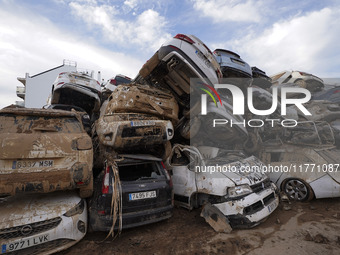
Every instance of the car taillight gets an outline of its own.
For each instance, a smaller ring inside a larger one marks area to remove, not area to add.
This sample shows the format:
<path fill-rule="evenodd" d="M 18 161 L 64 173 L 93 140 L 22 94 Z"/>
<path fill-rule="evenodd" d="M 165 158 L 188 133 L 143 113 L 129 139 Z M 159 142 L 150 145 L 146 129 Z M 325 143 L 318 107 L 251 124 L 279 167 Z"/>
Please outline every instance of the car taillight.
<path fill-rule="evenodd" d="M 174 36 L 174 38 L 182 40 L 187 42 L 191 44 L 194 44 L 195 43 L 192 39 L 187 36 L 183 34 L 176 34 L 178 35 Z"/>
<path fill-rule="evenodd" d="M 86 136 L 73 140 L 73 143 L 72 148 L 78 150 L 88 150 L 92 149 L 92 141 L 90 137 Z"/>
<path fill-rule="evenodd" d="M 333 91 L 333 94 L 339 93 L 340 91 L 340 90 L 337 90 Z"/>
<path fill-rule="evenodd" d="M 172 180 L 170 175 L 163 162 L 161 162 L 161 164 L 164 170 L 166 177 L 169 182 L 169 185 L 172 189 L 173 185 Z"/>
<path fill-rule="evenodd" d="M 110 82 L 110 84 L 116 85 L 116 83 L 117 83 L 115 79 L 111 79 Z"/>
<path fill-rule="evenodd" d="M 60 82 L 56 85 L 58 86 L 64 84 L 64 82 Z"/>
<path fill-rule="evenodd" d="M 310 76 L 310 74 L 304 72 L 300 72 L 299 71 L 300 75 L 305 76 Z"/>
<path fill-rule="evenodd" d="M 110 168 L 108 165 L 105 170 L 105 174 L 103 180 L 102 190 L 102 194 L 108 194 L 109 192 L 109 184 L 110 186 L 109 177 Z"/>

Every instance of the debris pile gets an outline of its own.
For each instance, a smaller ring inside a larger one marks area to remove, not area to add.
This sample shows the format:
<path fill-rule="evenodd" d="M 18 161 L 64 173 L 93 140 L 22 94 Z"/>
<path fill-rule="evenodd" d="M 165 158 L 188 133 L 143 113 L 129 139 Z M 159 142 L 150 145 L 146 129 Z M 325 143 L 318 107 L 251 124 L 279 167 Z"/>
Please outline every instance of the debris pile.
<path fill-rule="evenodd" d="M 143 65 L 135 79 L 119 75 L 102 85 L 88 75 L 80 73 L 60 73 L 53 85 L 50 108 L 37 113 L 33 110 L 8 109 L 0 111 L 0 136 L 2 146 L 0 152 L 0 191 L 11 194 L 18 190 L 25 192 L 48 192 L 60 189 L 80 189 L 82 197 L 87 197 L 94 193 L 89 199 L 90 225 L 93 229 L 106 230 L 114 236 L 114 231 L 158 221 L 171 217 L 174 202 L 180 206 L 191 209 L 199 207 L 203 208 L 201 215 L 216 231 L 228 233 L 234 228 L 249 228 L 260 224 L 278 207 L 280 189 L 289 200 L 307 201 L 313 198 L 340 196 L 339 152 L 340 140 L 340 104 L 334 97 L 340 90 L 336 88 L 330 94 L 322 79 L 308 73 L 297 71 L 284 71 L 270 77 L 258 67 L 252 67 L 236 53 L 223 49 L 212 51 L 199 39 L 192 35 L 178 34 L 167 42 Z M 14 179 L 21 170 L 33 170 L 28 184 L 10 187 L 4 182 Z M 44 174 L 45 181 L 37 177 L 40 168 L 58 166 L 58 182 L 54 183 Z M 17 155 L 22 141 L 28 146 L 22 155 Z M 65 180 L 66 175 L 74 178 L 71 184 Z M 68 160 L 61 162 L 60 158 L 66 156 Z M 82 124 L 86 128 L 90 137 L 84 131 Z M 85 162 L 75 162 L 77 158 Z"/>

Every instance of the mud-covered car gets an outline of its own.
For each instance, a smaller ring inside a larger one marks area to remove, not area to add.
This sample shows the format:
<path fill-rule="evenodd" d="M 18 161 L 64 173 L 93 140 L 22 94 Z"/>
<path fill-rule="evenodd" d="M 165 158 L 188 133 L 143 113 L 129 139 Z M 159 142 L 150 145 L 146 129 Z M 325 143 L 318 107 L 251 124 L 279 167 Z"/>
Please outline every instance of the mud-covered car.
<path fill-rule="evenodd" d="M 105 102 L 102 107 L 99 119 L 95 122 L 95 129 L 100 145 L 109 146 L 118 152 L 132 153 L 132 150 L 137 153 L 142 150 L 145 151 L 150 149 L 160 151 L 157 147 L 159 144 L 164 150 L 171 146 L 169 141 L 174 135 L 174 128 L 172 123 L 177 123 L 178 119 L 178 106 L 173 96 L 167 92 L 157 89 L 153 87 L 137 85 L 119 85 L 116 89 Z"/>
<path fill-rule="evenodd" d="M 91 195 L 93 190 L 93 178 L 92 174 L 93 154 L 92 143 L 91 139 L 84 129 L 82 124 L 80 115 L 75 112 L 47 109 L 11 108 L 0 110 L 0 195 L 13 195 L 17 193 L 28 192 L 41 192 L 45 193 L 60 190 L 66 190 L 79 189 L 81 197 L 87 197 Z"/>
<path fill-rule="evenodd" d="M 151 155 L 121 155 L 121 158 L 117 161 L 117 165 L 121 182 L 122 216 L 122 228 L 129 228 L 156 222 L 166 219 L 172 216 L 173 203 L 172 184 L 170 177 L 161 160 Z M 108 166 L 97 176 L 95 183 L 95 191 L 89 202 L 89 225 L 91 230 L 96 231 L 110 231 L 113 224 L 113 216 L 111 211 L 114 176 L 112 167 Z M 118 229 L 118 223 L 114 226 Z"/>
<path fill-rule="evenodd" d="M 86 201 L 82 199 L 74 192 L 56 192 L 48 194 L 26 194 L 18 196 L 12 196 L 4 198 L 0 198 L 0 250 L 1 254 L 42 254 L 46 255 L 58 252 L 73 246 L 85 236 L 87 229 L 87 214 Z"/>
<path fill-rule="evenodd" d="M 322 79 L 314 75 L 305 72 L 297 71 L 282 71 L 282 72 L 275 74 L 270 77 L 272 79 L 272 83 L 274 86 L 283 84 L 288 83 L 293 83 L 299 86 L 300 87 L 305 88 L 311 91 L 311 92 L 315 92 L 320 91 L 324 87 L 324 83 Z"/>
<path fill-rule="evenodd" d="M 187 109 L 190 108 L 190 93 L 199 88 L 192 88 L 190 85 L 190 79 L 194 78 L 201 79 L 202 83 L 208 82 L 208 85 L 212 86 L 217 83 L 222 76 L 220 68 L 209 48 L 199 39 L 192 35 L 178 34 L 169 41 L 163 44 L 160 48 L 143 66 L 139 72 L 139 76 L 134 79 L 138 82 L 142 78 L 149 83 L 169 89 L 176 97 L 179 103 Z"/>
<path fill-rule="evenodd" d="M 84 127 L 88 134 L 90 134 L 91 130 L 91 126 L 92 124 L 90 118 L 90 117 L 87 112 L 80 107 L 72 105 L 58 104 L 54 104 L 44 107 L 44 109 L 57 109 L 61 110 L 72 111 L 73 110 L 77 112 L 81 115 L 82 123 Z"/>
<path fill-rule="evenodd" d="M 188 146 L 176 144 L 167 163 L 171 168 L 175 203 L 186 208 L 192 209 L 209 203 L 220 211 L 224 216 L 232 228 L 244 228 L 256 226 L 266 219 L 277 207 L 279 203 L 279 199 L 276 190 L 276 186 L 269 179 L 266 175 L 262 173 L 260 168 L 263 163 L 260 160 L 253 156 L 247 158 L 242 153 L 235 151 L 227 151 L 214 147 L 209 147 L 205 146 L 199 147 Z"/>

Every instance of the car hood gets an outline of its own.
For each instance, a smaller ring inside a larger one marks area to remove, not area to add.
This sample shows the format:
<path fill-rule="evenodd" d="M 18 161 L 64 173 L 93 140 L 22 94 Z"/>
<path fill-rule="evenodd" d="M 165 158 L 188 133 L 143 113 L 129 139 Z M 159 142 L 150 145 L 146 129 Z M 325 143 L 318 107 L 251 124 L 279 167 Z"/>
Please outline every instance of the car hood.
<path fill-rule="evenodd" d="M 266 174 L 263 173 L 261 167 L 263 164 L 259 159 L 254 156 L 253 156 L 227 164 L 223 164 L 223 158 L 217 158 L 206 162 L 206 166 L 211 167 L 215 167 L 216 171 L 214 172 L 209 171 L 209 177 L 214 178 L 225 178 L 225 177 L 229 179 L 236 185 L 248 184 L 250 186 L 261 182 L 268 178 Z M 216 165 L 221 166 L 220 170 L 217 169 Z M 212 171 L 215 168 L 211 168 Z"/>
<path fill-rule="evenodd" d="M 0 199 L 0 229 L 16 226 L 28 224 L 33 222 L 42 221 L 50 219 L 61 216 L 69 210 L 77 205 L 82 199 L 74 192 L 53 192 L 55 193 L 41 194 L 34 194 L 15 196 L 8 197 Z"/>

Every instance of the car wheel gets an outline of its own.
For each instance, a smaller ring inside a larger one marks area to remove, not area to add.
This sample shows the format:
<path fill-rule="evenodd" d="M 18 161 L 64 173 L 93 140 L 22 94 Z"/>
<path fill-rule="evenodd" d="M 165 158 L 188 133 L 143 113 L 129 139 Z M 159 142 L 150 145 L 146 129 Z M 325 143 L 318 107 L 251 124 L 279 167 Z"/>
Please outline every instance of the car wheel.
<path fill-rule="evenodd" d="M 301 79 L 299 79 L 293 82 L 298 85 L 298 86 L 302 88 L 306 88 L 307 85 L 305 81 Z"/>
<path fill-rule="evenodd" d="M 285 180 L 282 186 L 282 189 L 290 199 L 297 201 L 310 201 L 314 196 L 313 190 L 312 189 L 308 184 L 303 181 L 299 179 L 291 178 L 293 179 L 289 179 Z"/>

